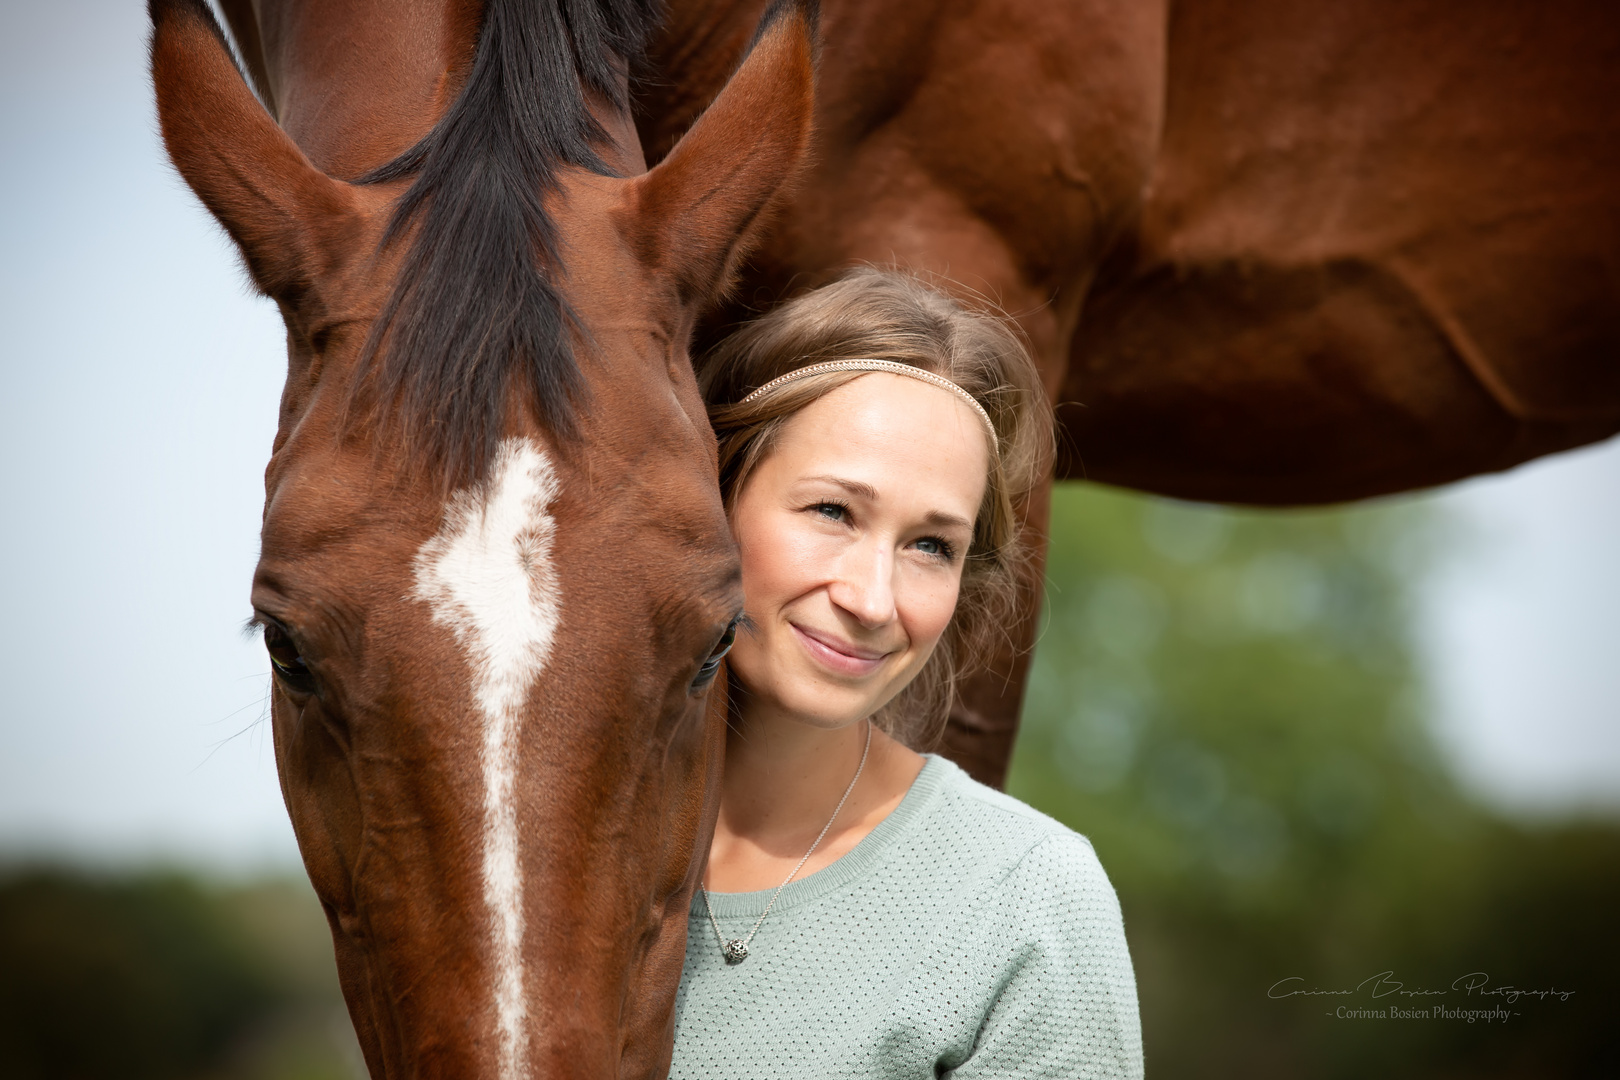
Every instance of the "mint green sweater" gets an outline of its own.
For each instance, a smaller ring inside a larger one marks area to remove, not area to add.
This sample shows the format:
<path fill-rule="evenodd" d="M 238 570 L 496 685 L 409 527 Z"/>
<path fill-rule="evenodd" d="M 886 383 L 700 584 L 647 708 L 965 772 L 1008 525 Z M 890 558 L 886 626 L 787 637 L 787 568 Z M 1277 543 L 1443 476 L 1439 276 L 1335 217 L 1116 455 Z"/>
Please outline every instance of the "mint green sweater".
<path fill-rule="evenodd" d="M 740 965 L 726 966 L 699 893 L 691 910 L 685 967 L 677 999 L 673 1080 L 746 1080 L 864 1078 L 1142 1077 L 1143 1065 L 1135 983 L 1116 896 L 1087 839 L 1010 797 L 979 784 L 948 760 L 932 755 L 899 806 L 850 852 L 827 867 L 785 888 Z M 709 894 L 726 939 L 744 936 L 770 898 L 769 891 Z"/>

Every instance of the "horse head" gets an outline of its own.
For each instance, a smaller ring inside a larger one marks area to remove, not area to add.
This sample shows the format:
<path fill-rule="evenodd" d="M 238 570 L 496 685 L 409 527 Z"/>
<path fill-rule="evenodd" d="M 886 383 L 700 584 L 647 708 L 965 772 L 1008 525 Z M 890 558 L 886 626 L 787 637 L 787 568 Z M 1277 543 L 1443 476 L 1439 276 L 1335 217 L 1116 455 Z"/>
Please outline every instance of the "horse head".
<path fill-rule="evenodd" d="M 280 781 L 306 868 L 331 924 L 342 985 L 373 1076 L 647 1076 L 666 1069 L 688 910 L 716 804 L 724 715 L 705 699 L 741 605 L 738 565 L 716 486 L 714 445 L 685 349 L 694 320 L 720 291 L 753 232 L 800 167 L 808 145 L 813 86 L 813 12 L 799 3 L 776 4 L 730 84 L 671 154 L 647 172 L 630 122 L 614 24 L 634 0 L 492 1 L 417 101 L 441 101 L 408 148 L 353 170 L 363 123 L 336 129 L 319 117 L 354 113 L 366 65 L 324 28 L 367 5 L 328 0 L 263 12 L 266 48 L 284 50 L 279 94 L 321 104 L 284 129 L 249 89 L 203 0 L 152 0 L 152 67 L 164 140 L 178 170 L 238 245 L 254 284 L 281 307 L 290 362 L 272 454 L 252 605 L 273 664 L 272 717 Z M 450 3 L 434 25 L 452 25 L 464 5 Z M 372 5 L 373 18 L 425 7 Z M 346 138 L 349 177 L 332 167 Z"/>

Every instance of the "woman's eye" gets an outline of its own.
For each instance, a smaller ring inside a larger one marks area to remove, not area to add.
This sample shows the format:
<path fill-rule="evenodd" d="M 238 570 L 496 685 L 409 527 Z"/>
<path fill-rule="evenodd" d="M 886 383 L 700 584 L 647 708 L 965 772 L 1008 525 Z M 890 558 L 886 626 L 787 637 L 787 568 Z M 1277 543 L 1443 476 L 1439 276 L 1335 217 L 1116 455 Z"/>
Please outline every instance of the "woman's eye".
<path fill-rule="evenodd" d="M 280 626 L 266 623 L 263 632 L 265 645 L 273 668 L 277 675 L 294 689 L 303 692 L 308 692 L 313 686 L 313 678 L 304 660 L 289 635 Z"/>
<path fill-rule="evenodd" d="M 733 619 L 719 641 L 699 669 L 691 685 L 691 689 L 695 691 L 707 686 L 715 677 L 722 662 L 731 649 L 735 641 L 739 619 Z"/>
<path fill-rule="evenodd" d="M 948 560 L 954 555 L 954 548 L 942 538 L 932 537 L 927 537 L 918 540 L 915 544 L 916 548 L 923 553 Z"/>
<path fill-rule="evenodd" d="M 837 503 L 819 503 L 812 507 L 817 514 L 833 521 L 843 521 L 847 513 L 847 507 Z"/>

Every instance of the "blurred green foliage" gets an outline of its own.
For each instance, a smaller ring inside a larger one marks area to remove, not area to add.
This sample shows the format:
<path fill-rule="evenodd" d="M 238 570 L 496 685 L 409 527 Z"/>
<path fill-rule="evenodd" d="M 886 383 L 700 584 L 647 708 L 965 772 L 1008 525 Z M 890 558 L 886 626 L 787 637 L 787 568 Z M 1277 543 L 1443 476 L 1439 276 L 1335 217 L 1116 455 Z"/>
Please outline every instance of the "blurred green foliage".
<path fill-rule="evenodd" d="M 234 888 L 210 887 L 177 872 L 111 876 L 54 868 L 18 868 L 0 875 L 0 1075 L 12 1080 L 186 1080 L 350 1080 L 363 1073 L 338 989 L 324 917 L 306 881 L 267 881 Z"/>
<path fill-rule="evenodd" d="M 1455 538 L 1422 500 L 1324 511 L 1259 512 L 1196 506 L 1088 486 L 1061 484 L 1054 501 L 1045 621 L 1008 790 L 1091 837 L 1120 894 L 1139 981 L 1149 1074 L 1156 1077 L 1281 1077 L 1620 1076 L 1612 983 L 1620 958 L 1620 827 L 1594 823 L 1532 829 L 1499 820 L 1463 796 L 1440 763 L 1424 724 L 1428 707 L 1413 627 L 1414 583 Z M 1436 1018 L 1438 1007 L 1508 1010 L 1506 1022 Z M 1505 986 L 1575 992 L 1565 1000 L 1480 993 Z M 1472 993 L 1452 983 L 1479 971 L 1490 981 Z M 1373 1018 L 1340 1018 L 1339 1007 L 1375 1011 Z M 1389 1006 L 1430 1015 L 1387 1016 Z M 1287 994 L 1299 990 L 1346 990 L 1346 994 Z"/>

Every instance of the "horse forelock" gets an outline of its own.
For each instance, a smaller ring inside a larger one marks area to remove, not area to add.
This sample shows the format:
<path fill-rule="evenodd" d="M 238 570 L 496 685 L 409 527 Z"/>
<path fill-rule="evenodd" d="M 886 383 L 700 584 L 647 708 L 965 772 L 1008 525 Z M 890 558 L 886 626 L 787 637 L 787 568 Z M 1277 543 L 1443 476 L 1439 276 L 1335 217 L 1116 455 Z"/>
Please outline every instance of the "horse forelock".
<path fill-rule="evenodd" d="M 354 402 L 368 412 L 390 412 L 412 457 L 440 474 L 448 490 L 484 479 L 496 457 L 513 391 L 527 396 L 539 420 L 559 439 L 577 435 L 576 411 L 585 387 L 571 341 L 579 326 L 556 282 L 562 273 L 556 225 L 545 208 L 567 166 L 609 174 L 597 149 L 608 138 L 588 106 L 591 93 L 619 109 L 628 108 L 623 68 L 638 56 L 659 20 L 661 0 L 486 0 L 474 58 L 460 93 L 432 130 L 413 147 L 358 180 L 367 185 L 415 177 L 397 204 L 381 242 L 384 247 L 410 238 L 396 282 L 362 354 L 363 376 L 354 384 Z"/>

